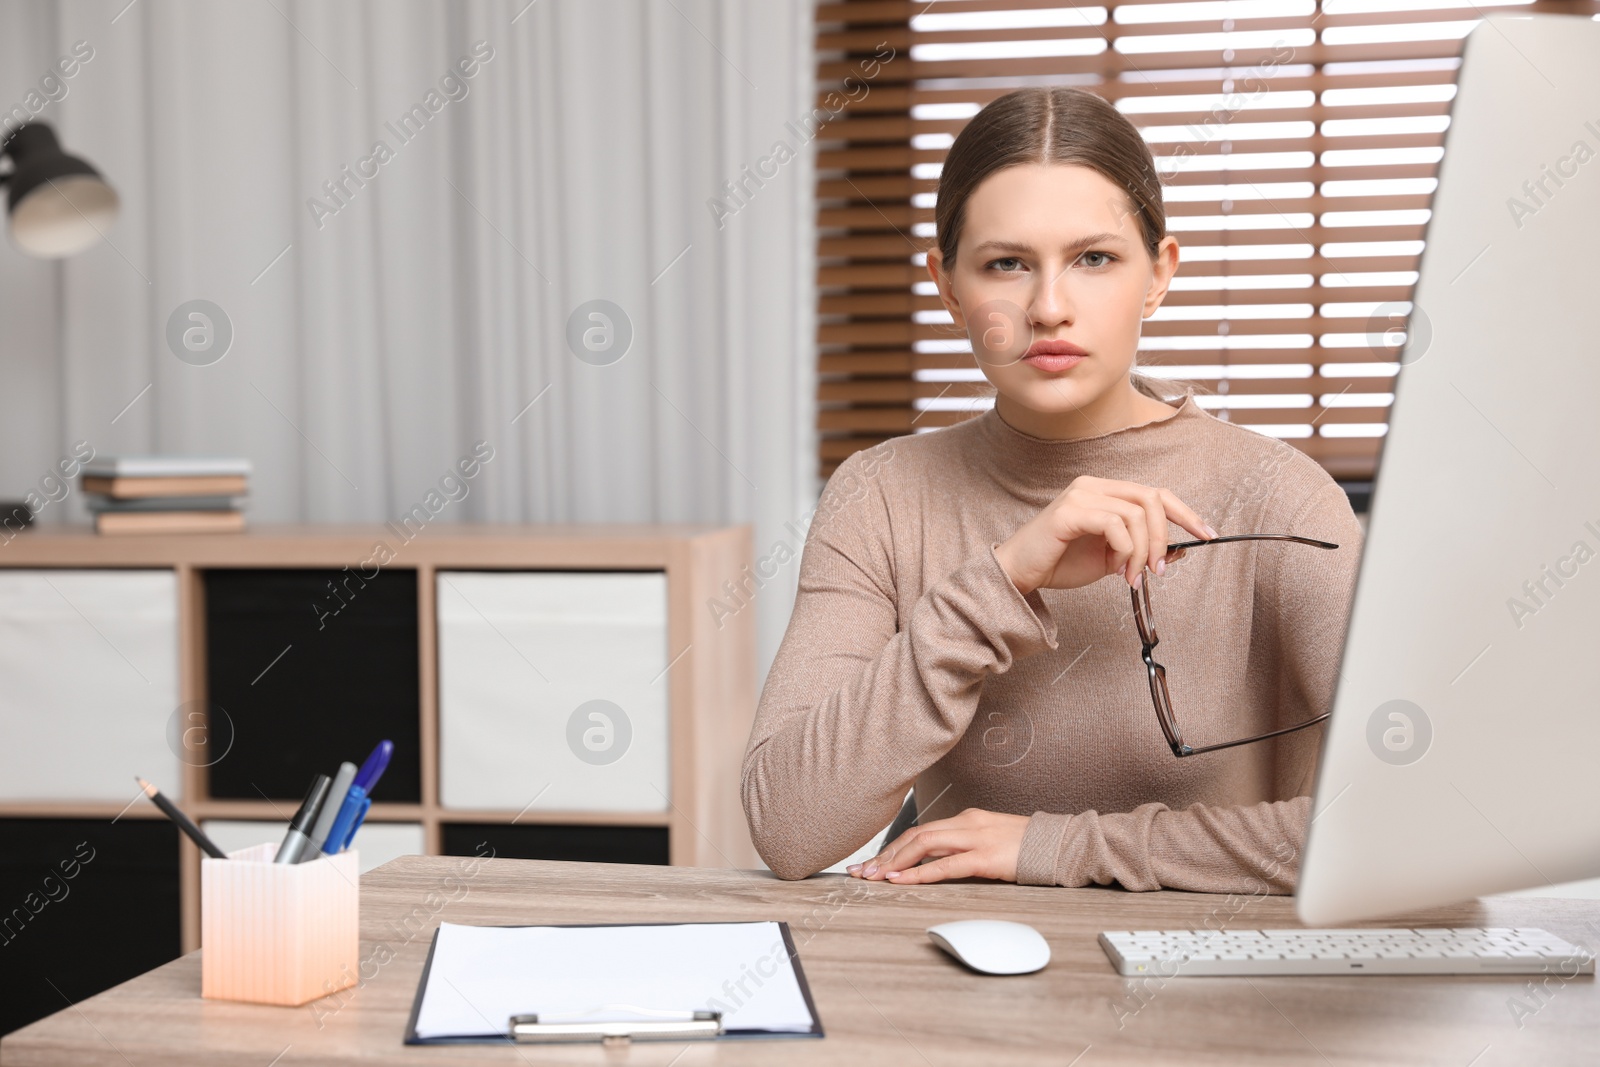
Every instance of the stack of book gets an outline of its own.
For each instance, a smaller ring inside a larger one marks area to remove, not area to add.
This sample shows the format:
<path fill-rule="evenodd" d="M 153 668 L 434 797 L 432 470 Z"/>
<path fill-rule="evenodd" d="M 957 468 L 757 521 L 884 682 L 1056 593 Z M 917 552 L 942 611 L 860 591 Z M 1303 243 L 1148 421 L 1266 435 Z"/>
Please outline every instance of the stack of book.
<path fill-rule="evenodd" d="M 246 525 L 237 498 L 246 494 L 250 463 L 247 459 L 163 456 L 140 457 L 128 456 L 92 460 L 84 469 L 82 483 L 99 534 L 238 532 Z"/>

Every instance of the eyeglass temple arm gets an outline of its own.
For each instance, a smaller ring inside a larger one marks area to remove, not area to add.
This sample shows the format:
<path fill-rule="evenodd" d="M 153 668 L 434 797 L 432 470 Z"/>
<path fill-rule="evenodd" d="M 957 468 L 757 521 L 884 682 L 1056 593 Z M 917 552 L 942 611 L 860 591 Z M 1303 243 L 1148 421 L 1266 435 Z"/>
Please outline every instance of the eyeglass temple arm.
<path fill-rule="evenodd" d="M 1238 746 L 1272 738 L 1307 728 L 1327 720 L 1332 712 L 1327 712 L 1304 722 L 1262 734 L 1227 742 L 1197 747 L 1183 746 L 1185 751 L 1179 752 L 1174 748 L 1175 754 L 1181 756 L 1189 756 Z"/>
<path fill-rule="evenodd" d="M 1339 545 L 1328 542 L 1296 535 L 1272 534 L 1244 534 L 1220 536 L 1214 539 L 1169 543 L 1168 552 L 1184 549 L 1214 544 L 1250 540 L 1280 540 L 1291 541 L 1325 549 L 1338 549 Z"/>

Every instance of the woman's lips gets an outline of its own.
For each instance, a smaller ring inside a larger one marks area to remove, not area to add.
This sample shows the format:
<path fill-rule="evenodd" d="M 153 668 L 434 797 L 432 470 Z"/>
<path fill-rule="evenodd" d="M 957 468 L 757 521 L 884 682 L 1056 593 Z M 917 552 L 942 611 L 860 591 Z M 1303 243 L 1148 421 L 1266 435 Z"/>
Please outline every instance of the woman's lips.
<path fill-rule="evenodd" d="M 1022 360 L 1039 370 L 1054 373 L 1067 370 L 1076 365 L 1087 357 L 1087 352 L 1079 346 L 1065 340 L 1039 340 L 1032 344 Z"/>

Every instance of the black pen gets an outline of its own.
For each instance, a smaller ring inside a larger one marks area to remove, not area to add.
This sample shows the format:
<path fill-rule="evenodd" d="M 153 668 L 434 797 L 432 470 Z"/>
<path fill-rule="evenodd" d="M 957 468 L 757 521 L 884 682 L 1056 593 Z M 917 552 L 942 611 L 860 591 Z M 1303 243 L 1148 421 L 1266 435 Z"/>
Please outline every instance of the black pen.
<path fill-rule="evenodd" d="M 309 841 L 309 834 L 330 791 L 331 778 L 324 774 L 318 774 L 307 792 L 302 804 L 292 820 L 287 834 L 276 854 L 274 862 L 280 864 L 292 864 L 298 862 Z"/>
<path fill-rule="evenodd" d="M 206 853 L 213 858 L 228 859 L 227 854 L 221 849 L 192 821 L 154 786 L 143 779 L 136 776 L 136 780 L 140 785 L 146 796 Z"/>

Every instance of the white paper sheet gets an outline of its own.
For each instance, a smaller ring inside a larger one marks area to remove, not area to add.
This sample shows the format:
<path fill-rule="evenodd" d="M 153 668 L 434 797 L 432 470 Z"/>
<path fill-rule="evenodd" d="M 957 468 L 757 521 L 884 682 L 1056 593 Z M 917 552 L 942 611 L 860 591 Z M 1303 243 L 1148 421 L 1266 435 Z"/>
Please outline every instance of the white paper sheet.
<path fill-rule="evenodd" d="M 811 1031 L 813 1022 L 777 922 L 752 922 L 627 926 L 564 927 L 552 926 L 502 927 L 441 924 L 416 1024 L 417 1038 L 506 1035 L 511 1015 L 533 1013 L 566 1021 L 646 1018 L 651 1011 L 722 1010 L 724 1030 Z"/>

